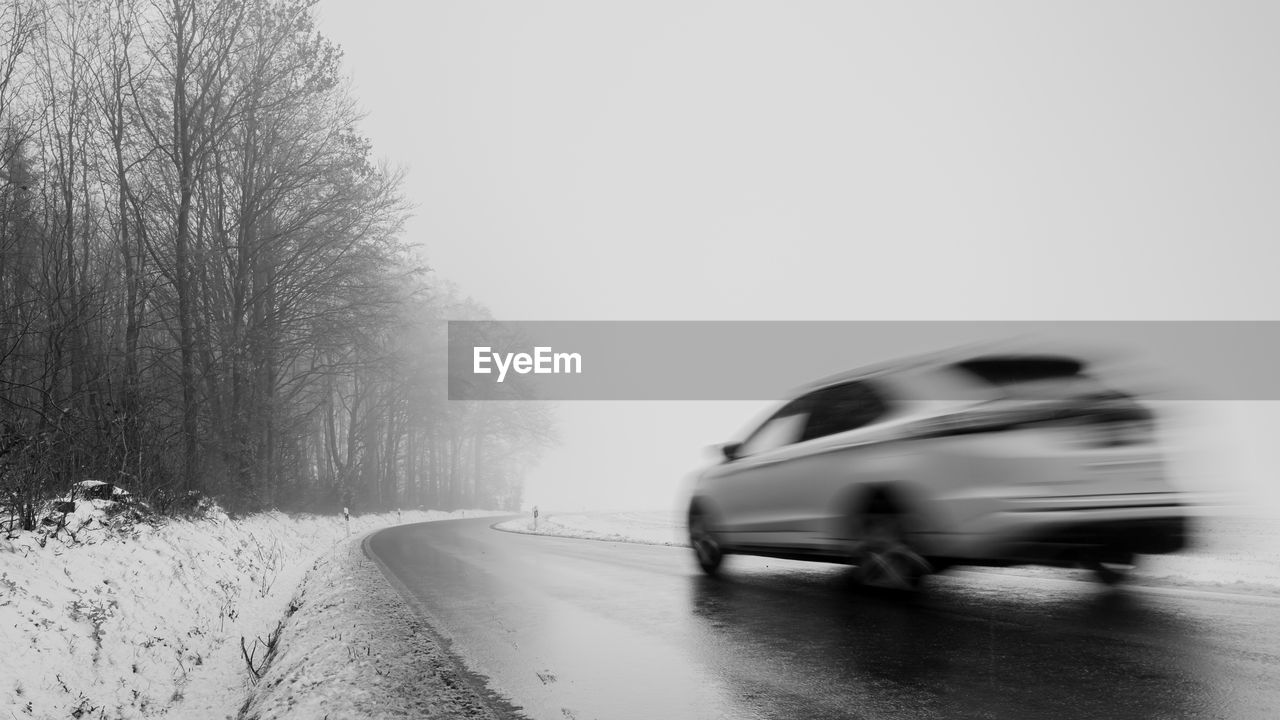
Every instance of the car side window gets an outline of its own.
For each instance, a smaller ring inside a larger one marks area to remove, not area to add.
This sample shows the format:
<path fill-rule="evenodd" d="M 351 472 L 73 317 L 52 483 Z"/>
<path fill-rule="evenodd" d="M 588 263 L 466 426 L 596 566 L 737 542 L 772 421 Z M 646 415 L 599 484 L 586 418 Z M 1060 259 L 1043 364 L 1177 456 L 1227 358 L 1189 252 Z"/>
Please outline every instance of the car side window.
<path fill-rule="evenodd" d="M 800 440 L 804 441 L 823 437 L 863 427 L 879 419 L 887 412 L 888 408 L 883 398 L 866 381 L 857 381 L 827 388 L 815 394 L 812 409 Z"/>
<path fill-rule="evenodd" d="M 742 443 L 737 454 L 742 457 L 763 453 L 798 442 L 809 418 L 808 403 L 797 400 L 786 405 L 758 428 Z"/>

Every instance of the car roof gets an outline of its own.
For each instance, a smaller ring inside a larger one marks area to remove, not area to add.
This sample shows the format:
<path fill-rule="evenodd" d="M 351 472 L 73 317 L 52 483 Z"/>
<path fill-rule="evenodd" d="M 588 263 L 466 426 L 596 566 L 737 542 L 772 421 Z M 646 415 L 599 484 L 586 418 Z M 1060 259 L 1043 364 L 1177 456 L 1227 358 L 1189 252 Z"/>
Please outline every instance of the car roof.
<path fill-rule="evenodd" d="M 1028 361 L 1058 363 L 1075 367 L 1077 372 L 1081 372 L 1088 366 L 1087 362 L 1078 357 L 1055 352 L 1002 352 L 989 345 L 981 347 L 970 345 L 928 353 L 919 354 L 867 365 L 832 375 L 801 387 L 792 397 L 846 383 L 927 368 L 937 368 L 974 362 L 991 364 L 1024 362 Z"/>

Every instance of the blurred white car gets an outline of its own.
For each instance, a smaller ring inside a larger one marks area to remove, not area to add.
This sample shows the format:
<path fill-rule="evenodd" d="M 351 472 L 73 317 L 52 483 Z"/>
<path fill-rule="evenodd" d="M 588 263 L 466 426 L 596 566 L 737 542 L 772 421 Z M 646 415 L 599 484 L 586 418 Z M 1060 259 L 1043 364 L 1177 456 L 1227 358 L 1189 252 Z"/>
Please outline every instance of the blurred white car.
<path fill-rule="evenodd" d="M 1166 481 L 1151 411 L 1125 394 L 1108 389 L 1088 374 L 1083 361 L 1058 355 L 984 355 L 919 358 L 851 373 L 819 383 L 780 407 L 741 441 L 723 446 L 724 459 L 697 477 L 687 517 L 691 544 L 702 570 L 715 574 L 728 553 L 852 563 L 861 583 L 901 589 L 915 588 L 925 575 L 956 565 L 1040 564 L 1089 567 L 1106 583 L 1122 579 L 1139 554 L 1171 553 L 1187 545 L 1188 521 L 1181 497 Z"/>

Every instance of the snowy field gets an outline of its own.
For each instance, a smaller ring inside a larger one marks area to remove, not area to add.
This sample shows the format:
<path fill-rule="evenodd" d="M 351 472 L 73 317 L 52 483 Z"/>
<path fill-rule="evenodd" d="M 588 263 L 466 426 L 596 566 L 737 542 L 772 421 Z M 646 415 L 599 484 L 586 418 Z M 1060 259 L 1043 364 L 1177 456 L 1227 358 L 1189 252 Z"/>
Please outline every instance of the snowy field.
<path fill-rule="evenodd" d="M 268 513 L 233 521 L 218 512 L 201 521 L 171 520 L 156 526 L 142 522 L 123 531 L 89 526 L 77 533 L 76 540 L 58 534 L 41 545 L 37 534 L 25 533 L 0 542 L 0 668 L 0 718 L 235 718 L 247 700 L 253 679 L 244 655 L 261 668 L 268 642 L 292 607 L 301 603 L 296 594 L 307 571 L 323 559 L 348 554 L 359 542 L 347 542 L 348 530 L 341 518 Z M 372 529 L 396 524 L 495 514 L 481 511 L 409 511 L 351 518 L 352 539 Z"/>
<path fill-rule="evenodd" d="M 497 529 L 512 532 L 587 539 L 661 545 L 687 545 L 684 528 L 674 512 L 619 512 L 615 513 L 555 513 L 542 515 L 536 522 L 530 517 L 506 521 L 495 525 Z"/>
<path fill-rule="evenodd" d="M 1184 552 L 1170 555 L 1143 557 L 1133 581 L 1140 584 L 1271 595 L 1280 595 L 1280 517 L 1252 517 L 1235 513 L 1218 515 L 1206 514 L 1196 519 L 1193 546 Z M 530 517 L 506 521 L 495 526 L 501 530 L 600 540 L 667 545 L 687 545 L 680 517 L 669 511 L 602 513 L 547 513 L 538 519 L 537 529 Z M 980 570 L 1009 574 L 1071 577 L 1074 571 L 1052 568 L 1026 567 Z"/>

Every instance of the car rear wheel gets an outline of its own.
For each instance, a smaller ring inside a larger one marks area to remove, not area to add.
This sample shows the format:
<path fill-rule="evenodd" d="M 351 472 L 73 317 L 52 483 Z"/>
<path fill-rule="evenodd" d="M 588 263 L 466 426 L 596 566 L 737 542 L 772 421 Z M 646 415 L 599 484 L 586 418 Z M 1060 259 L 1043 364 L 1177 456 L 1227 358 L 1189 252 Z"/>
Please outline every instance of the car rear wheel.
<path fill-rule="evenodd" d="M 1129 579 L 1135 567 L 1135 559 L 1133 553 L 1127 552 L 1107 553 L 1084 564 L 1086 568 L 1090 570 L 1098 581 L 1108 585 L 1117 585 Z"/>
<path fill-rule="evenodd" d="M 909 544 L 906 516 L 887 503 L 876 502 L 855 517 L 852 561 L 855 566 L 854 576 L 859 585 L 876 589 L 896 591 L 915 591 L 921 587 L 924 577 L 933 571 L 932 565 Z"/>
<path fill-rule="evenodd" d="M 689 539 L 699 566 L 703 572 L 709 575 L 717 574 L 723 561 L 724 554 L 723 550 L 711 529 L 704 515 L 699 513 L 690 515 L 689 522 Z"/>

